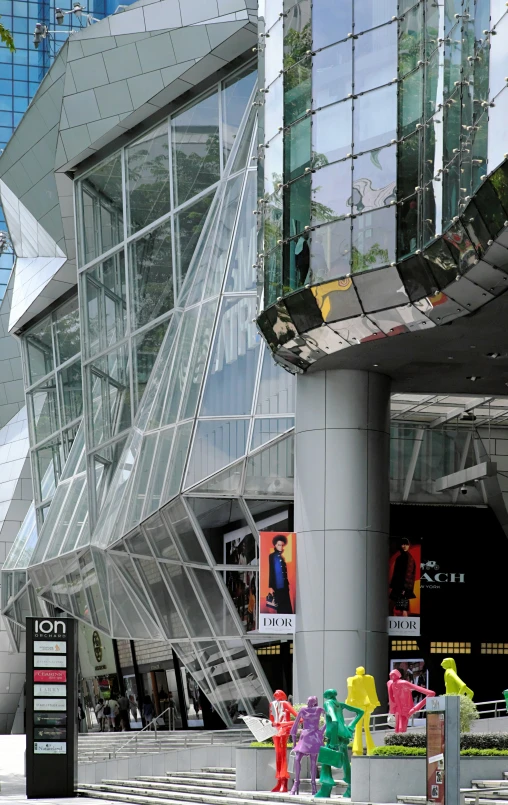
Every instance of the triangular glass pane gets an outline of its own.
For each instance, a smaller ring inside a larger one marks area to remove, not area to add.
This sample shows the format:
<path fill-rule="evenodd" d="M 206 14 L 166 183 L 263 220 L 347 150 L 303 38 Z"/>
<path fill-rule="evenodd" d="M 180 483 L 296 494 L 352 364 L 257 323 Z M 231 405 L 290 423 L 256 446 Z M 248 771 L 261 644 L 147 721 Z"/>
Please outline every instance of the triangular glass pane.
<path fill-rule="evenodd" d="M 285 417 L 283 418 L 255 419 L 250 448 L 251 451 L 265 444 L 285 432 L 294 427 L 294 417 Z"/>
<path fill-rule="evenodd" d="M 195 250 L 214 198 L 215 193 L 211 193 L 202 197 L 192 204 L 184 209 L 175 216 L 176 241 L 177 247 L 179 278 L 180 276 L 179 285 L 183 282 L 190 265 Z M 180 297 L 177 304 L 181 305 Z"/>
<path fill-rule="evenodd" d="M 187 422 L 177 427 L 174 444 L 163 493 L 162 498 L 163 503 L 167 502 L 177 495 L 180 491 L 182 483 L 182 476 L 187 459 L 192 429 L 192 422 Z"/>
<path fill-rule="evenodd" d="M 200 592 L 200 599 L 207 602 L 207 612 L 212 621 L 216 636 L 230 636 L 238 634 L 239 629 L 232 616 L 227 604 L 224 596 L 229 594 L 225 586 L 221 586 L 214 572 L 206 569 L 191 568 L 188 573 L 192 576 L 197 587 Z"/>
<path fill-rule="evenodd" d="M 265 346 L 263 350 L 263 363 L 255 412 L 260 415 L 279 414 L 295 414 L 295 377 L 275 363 L 269 349 Z"/>
<path fill-rule="evenodd" d="M 187 419 L 195 415 L 200 390 L 204 372 L 207 362 L 208 355 L 218 303 L 218 297 L 202 305 L 192 353 L 189 362 L 189 368 L 187 382 L 179 417 L 181 419 Z"/>
<path fill-rule="evenodd" d="M 187 636 L 179 614 L 176 609 L 173 600 L 161 575 L 158 565 L 155 560 L 133 559 L 142 577 L 148 593 L 158 617 L 166 632 L 166 637 L 170 639 Z"/>
<path fill-rule="evenodd" d="M 140 521 L 146 496 L 146 492 L 150 478 L 150 474 L 156 449 L 158 433 L 151 433 L 144 436 L 140 453 L 137 462 L 136 474 L 129 490 L 129 499 L 125 522 L 122 528 L 122 533 L 127 533 Z M 141 552 L 145 554 L 148 546 Z"/>
<path fill-rule="evenodd" d="M 91 624 L 91 617 L 87 599 L 85 595 L 83 583 L 79 569 L 67 575 L 68 589 L 75 615 Z"/>
<path fill-rule="evenodd" d="M 205 300 L 219 293 L 223 280 L 227 257 L 230 249 L 232 236 L 237 215 L 244 178 L 243 174 L 239 174 L 228 181 L 220 217 L 216 232 L 215 242 L 211 254 L 210 266 L 203 297 Z"/>
<path fill-rule="evenodd" d="M 143 523 L 141 527 L 151 545 L 157 557 L 162 558 L 180 561 L 181 559 L 175 544 L 171 533 L 169 527 L 163 519 L 160 512 L 156 512 L 153 516 Z"/>
<path fill-rule="evenodd" d="M 224 148 L 224 162 L 226 163 L 235 142 L 242 121 L 247 110 L 257 109 L 251 105 L 253 90 L 257 82 L 257 71 L 250 65 L 244 72 L 236 74 L 233 78 L 226 80 L 223 85 L 221 102 L 222 112 L 222 133 Z M 242 137 L 246 137 L 244 132 Z"/>
<path fill-rule="evenodd" d="M 234 158 L 231 173 L 235 173 L 245 167 L 256 167 L 256 162 L 250 161 L 251 153 L 251 144 L 254 130 L 257 118 L 257 107 L 252 107 L 250 111 L 245 130 L 244 132 L 236 154 Z M 257 143 L 255 143 L 255 150 L 257 156 Z"/>
<path fill-rule="evenodd" d="M 140 532 L 139 532 L 125 539 L 125 541 L 130 553 L 145 556 L 152 557 L 152 553 L 144 535 Z"/>
<path fill-rule="evenodd" d="M 200 308 L 196 307 L 185 312 L 182 319 L 178 336 L 178 341 L 175 347 L 175 356 L 167 382 L 167 386 L 163 389 L 168 388 L 160 425 L 169 425 L 175 423 L 177 419 L 182 395 L 185 386 L 189 365 L 189 356 L 191 352 L 197 325 Z M 155 423 L 151 426 L 158 427 Z"/>
<path fill-rule="evenodd" d="M 170 588 L 182 618 L 186 624 L 191 636 L 198 637 L 208 637 L 212 635 L 210 627 L 183 565 L 161 563 L 159 566 L 163 573 Z M 209 602 L 205 595 L 201 600 L 209 610 Z"/>
<path fill-rule="evenodd" d="M 168 466 L 176 428 L 168 428 L 160 432 L 153 467 L 146 497 L 145 508 L 143 512 L 143 520 L 158 509 L 161 504 L 162 491 L 166 469 Z"/>
<path fill-rule="evenodd" d="M 225 191 L 226 184 L 225 182 L 216 193 L 203 229 L 201 237 L 195 251 L 185 280 L 176 303 L 181 307 L 186 306 L 188 307 L 201 301 L 212 249 L 218 223 L 218 219 Z"/>
<path fill-rule="evenodd" d="M 147 631 L 154 639 L 160 639 L 160 634 L 153 626 L 150 620 L 142 618 L 142 611 L 136 604 L 135 600 L 128 594 L 127 590 L 122 584 L 115 568 L 111 564 L 109 567 L 109 576 L 111 591 L 111 600 L 115 602 L 118 609 L 122 615 L 122 619 L 128 630 L 128 635 L 131 639 L 147 637 Z M 113 603 L 111 608 L 114 609 Z"/>
<path fill-rule="evenodd" d="M 219 316 L 219 322 L 216 330 L 213 349 L 199 416 L 220 416 L 247 415 L 251 413 L 253 405 L 253 399 L 260 344 L 260 338 L 253 320 L 256 315 L 256 297 L 252 295 L 243 297 L 226 297 L 222 303 Z"/>
<path fill-rule="evenodd" d="M 128 556 L 109 554 L 110 558 L 115 566 L 127 589 L 132 589 L 134 594 L 144 607 L 147 613 L 144 621 L 150 616 L 151 632 L 154 628 L 153 614 L 151 604 L 146 592 L 141 585 L 131 560 Z"/>
<path fill-rule="evenodd" d="M 249 424 L 249 419 L 200 420 L 197 425 L 185 483 L 185 488 L 193 486 L 203 479 L 215 473 L 234 462 L 246 453 L 246 447 Z"/>
<path fill-rule="evenodd" d="M 215 493 L 238 494 L 242 478 L 244 459 L 242 461 L 215 475 L 207 479 L 204 483 L 192 488 L 192 493 Z"/>
<path fill-rule="evenodd" d="M 229 263 L 228 276 L 226 281 L 225 292 L 236 292 L 255 291 L 257 278 L 256 267 L 256 229 L 252 224 L 253 212 L 256 208 L 257 202 L 257 173 L 253 171 L 247 174 L 242 203 L 239 215 L 234 243 Z"/>
<path fill-rule="evenodd" d="M 183 557 L 184 561 L 206 563 L 206 560 L 201 545 L 197 537 L 184 505 L 181 500 L 176 500 L 163 510 L 163 517 L 169 526 L 179 550 L 180 555 Z"/>
<path fill-rule="evenodd" d="M 292 496 L 294 492 L 294 436 L 292 435 L 286 438 L 248 458 L 244 486 L 244 494 L 253 496 L 257 495 L 270 497 L 285 496 Z"/>

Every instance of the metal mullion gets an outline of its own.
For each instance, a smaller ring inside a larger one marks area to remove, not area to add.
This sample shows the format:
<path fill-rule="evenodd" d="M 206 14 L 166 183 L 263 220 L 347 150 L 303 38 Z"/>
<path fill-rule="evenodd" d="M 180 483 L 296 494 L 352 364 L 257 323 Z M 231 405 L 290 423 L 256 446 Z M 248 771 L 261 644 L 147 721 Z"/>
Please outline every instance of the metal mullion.
<path fill-rule="evenodd" d="M 171 318 L 173 314 L 175 309 L 171 308 L 170 310 L 165 312 L 156 318 L 148 322 L 140 327 L 136 330 L 134 330 L 131 337 L 133 338 L 144 334 L 158 325 Z"/>
<path fill-rule="evenodd" d="M 175 207 L 173 211 L 175 215 L 176 214 L 185 211 L 185 209 L 190 207 L 194 205 L 199 200 L 215 191 L 220 187 L 221 183 L 225 181 L 224 179 L 220 179 L 187 200 L 178 206 Z"/>
<path fill-rule="evenodd" d="M 82 274 L 91 269 L 96 267 L 100 264 L 106 261 L 124 249 L 125 245 L 124 241 L 119 243 L 115 245 L 105 252 L 101 253 L 101 254 L 78 269 L 78 274 Z"/>
<path fill-rule="evenodd" d="M 101 451 L 114 445 L 119 441 L 126 436 L 131 432 L 131 428 L 127 428 L 122 431 L 97 445 L 93 446 L 89 449 L 86 449 L 86 456 L 88 457 L 96 454 Z"/>
<path fill-rule="evenodd" d="M 291 434 L 294 430 L 294 426 L 283 433 L 277 435 L 274 439 L 256 448 L 249 453 L 247 457 L 249 458 L 256 455 L 261 452 L 268 448 L 268 444 L 271 447 L 277 444 L 287 438 L 288 434 Z"/>
<path fill-rule="evenodd" d="M 74 224 L 76 243 L 76 262 L 79 272 L 79 266 L 84 255 L 84 247 L 85 243 L 84 234 L 84 217 L 82 201 L 82 190 L 81 181 L 73 180 L 73 202 Z"/>
<path fill-rule="evenodd" d="M 246 449 L 246 454 L 248 454 L 251 447 L 251 443 L 254 429 L 255 417 L 257 405 L 259 388 L 264 356 L 264 351 L 262 347 L 259 349 L 258 364 L 256 368 L 256 372 L 254 385 L 251 405 L 250 420 L 247 436 Z"/>
<path fill-rule="evenodd" d="M 220 177 L 224 178 L 224 168 L 225 170 L 224 159 L 223 124 L 223 97 L 222 99 L 223 92 L 222 81 L 217 84 L 218 106 L 219 150 Z"/>
<path fill-rule="evenodd" d="M 95 363 L 104 357 L 118 350 L 123 346 L 127 344 L 129 340 L 129 336 L 125 336 L 120 339 L 116 341 L 114 345 L 109 345 L 103 349 L 92 356 L 88 358 L 82 362 L 83 368 L 87 368 L 91 365 Z"/>

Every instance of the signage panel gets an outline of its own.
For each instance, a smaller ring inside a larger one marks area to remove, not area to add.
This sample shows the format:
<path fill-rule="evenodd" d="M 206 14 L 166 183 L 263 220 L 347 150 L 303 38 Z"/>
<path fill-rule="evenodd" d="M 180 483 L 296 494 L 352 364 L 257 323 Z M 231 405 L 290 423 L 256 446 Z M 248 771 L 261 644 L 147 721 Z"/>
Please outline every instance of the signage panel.
<path fill-rule="evenodd" d="M 259 558 L 260 571 L 259 588 L 259 632 L 268 633 L 294 633 L 295 629 L 296 571 L 296 534 L 292 532 L 278 532 L 260 531 Z"/>
<path fill-rule="evenodd" d="M 66 699 L 39 698 L 34 700 L 33 707 L 33 711 L 59 711 L 66 712 L 67 706 Z"/>
<path fill-rule="evenodd" d="M 26 775 L 28 799 L 56 799 L 76 796 L 77 770 L 77 637 L 76 622 L 71 618 L 38 618 L 28 617 L 26 621 L 27 645 L 26 655 L 27 667 L 27 680 L 33 680 L 33 684 L 27 685 L 26 722 Z"/>
<path fill-rule="evenodd" d="M 66 754 L 67 748 L 66 742 L 34 742 L 34 754 Z"/>
<path fill-rule="evenodd" d="M 34 668 L 67 668 L 67 659 L 66 655 L 60 656 L 55 654 L 46 656 L 41 654 L 39 655 L 34 655 Z"/>
<path fill-rule="evenodd" d="M 66 697 L 66 685 L 62 684 L 34 684 L 34 696 L 38 697 L 41 696 L 47 696 Z"/>
<path fill-rule="evenodd" d="M 57 669 L 47 669 L 45 670 L 34 670 L 34 682 L 41 683 L 66 683 L 66 671 Z"/>
<path fill-rule="evenodd" d="M 57 654 L 66 654 L 66 643 L 62 641 L 47 640 L 49 641 L 34 641 L 33 651 L 34 653 Z"/>

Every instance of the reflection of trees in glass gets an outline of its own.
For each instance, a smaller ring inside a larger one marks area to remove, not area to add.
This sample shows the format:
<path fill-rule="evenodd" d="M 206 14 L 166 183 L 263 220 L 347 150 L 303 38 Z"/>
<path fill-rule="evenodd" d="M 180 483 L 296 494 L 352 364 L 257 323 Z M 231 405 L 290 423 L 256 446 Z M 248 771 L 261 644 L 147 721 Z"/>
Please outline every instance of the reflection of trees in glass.
<path fill-rule="evenodd" d="M 136 326 L 140 326 L 156 318 L 169 310 L 173 307 L 173 277 L 170 222 L 153 230 L 135 242 L 132 248 L 132 268 L 134 307 L 136 314 Z"/>
<path fill-rule="evenodd" d="M 214 132 L 217 126 L 213 125 L 214 133 L 209 133 L 203 145 L 198 140 L 195 144 L 177 143 L 174 147 L 174 158 L 177 204 L 181 204 L 199 193 L 220 179 L 220 147 L 219 134 Z M 198 133 L 206 127 L 197 127 Z"/>
<path fill-rule="evenodd" d="M 291 67 L 304 58 L 307 51 L 311 50 L 312 46 L 312 34 L 310 21 L 304 25 L 301 31 L 295 29 L 291 29 L 284 35 L 284 58 L 283 65 L 285 70 Z"/>
<path fill-rule="evenodd" d="M 352 252 L 351 267 L 352 273 L 356 273 L 368 270 L 373 267 L 389 263 L 389 255 L 388 250 L 383 248 L 379 244 L 375 244 L 364 253 L 355 246 L 352 247 Z"/>
<path fill-rule="evenodd" d="M 169 147 L 167 130 L 164 134 L 135 145 L 128 149 L 128 190 L 130 217 L 130 231 L 132 232 L 142 228 L 168 212 L 170 208 L 169 173 Z"/>
<path fill-rule="evenodd" d="M 182 282 L 186 274 L 209 210 L 209 209 L 215 194 L 211 193 L 196 202 L 178 214 L 177 221 L 178 243 L 178 261 L 180 276 L 180 282 Z"/>

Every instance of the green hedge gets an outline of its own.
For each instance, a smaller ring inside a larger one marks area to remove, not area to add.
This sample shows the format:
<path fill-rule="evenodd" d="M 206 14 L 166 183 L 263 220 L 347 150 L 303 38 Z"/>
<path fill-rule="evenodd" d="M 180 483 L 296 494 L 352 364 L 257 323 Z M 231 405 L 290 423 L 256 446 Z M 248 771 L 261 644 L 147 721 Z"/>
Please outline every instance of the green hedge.
<path fill-rule="evenodd" d="M 390 745 L 386 746 L 376 747 L 373 754 L 377 756 L 394 757 L 411 756 L 426 757 L 426 749 L 421 747 L 398 745 Z M 508 756 L 508 749 L 502 749 L 470 748 L 461 750 L 461 756 Z"/>
<path fill-rule="evenodd" d="M 462 733 L 460 741 L 461 750 L 508 750 L 508 733 Z M 410 748 L 426 748 L 426 738 L 425 733 L 391 733 L 385 736 L 385 746 L 402 746 Z"/>

